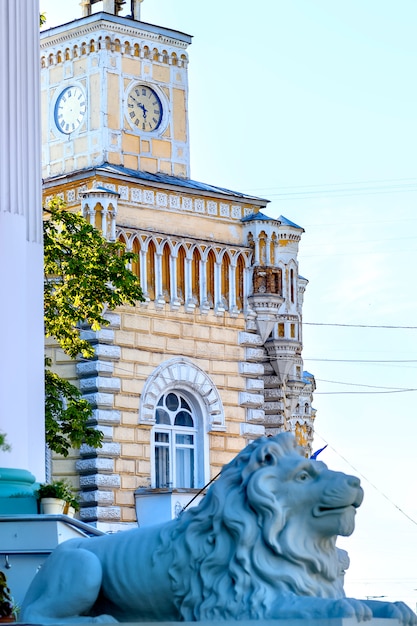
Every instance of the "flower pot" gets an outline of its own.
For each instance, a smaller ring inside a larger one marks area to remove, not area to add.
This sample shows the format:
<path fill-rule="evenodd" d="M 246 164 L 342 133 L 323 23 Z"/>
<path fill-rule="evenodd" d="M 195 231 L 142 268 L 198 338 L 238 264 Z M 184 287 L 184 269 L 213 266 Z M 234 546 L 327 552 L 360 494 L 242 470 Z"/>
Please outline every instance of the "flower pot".
<path fill-rule="evenodd" d="M 8 617 L 4 616 L 6 617 L 0 617 L 0 623 L 11 623 L 16 622 L 16 621 L 15 617 L 11 616 L 12 617 Z"/>
<path fill-rule="evenodd" d="M 63 513 L 66 502 L 63 500 L 55 498 L 41 498 L 41 513 L 46 514 L 61 514 Z"/>

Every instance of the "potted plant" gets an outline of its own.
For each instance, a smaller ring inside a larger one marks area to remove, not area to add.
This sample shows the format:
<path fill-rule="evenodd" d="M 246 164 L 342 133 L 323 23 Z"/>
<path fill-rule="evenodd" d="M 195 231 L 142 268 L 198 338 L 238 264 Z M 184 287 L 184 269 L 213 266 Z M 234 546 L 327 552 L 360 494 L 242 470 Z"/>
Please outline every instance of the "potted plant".
<path fill-rule="evenodd" d="M 6 577 L 3 571 L 0 571 L 0 622 L 12 622 L 16 621 L 16 607 L 10 590 L 8 586 Z"/>
<path fill-rule="evenodd" d="M 69 498 L 73 498 L 72 490 L 65 481 L 62 480 L 58 481 L 53 481 L 49 483 L 44 483 L 40 485 L 37 491 L 37 497 L 40 501 L 40 505 L 41 513 L 48 514 L 62 514 Z"/>

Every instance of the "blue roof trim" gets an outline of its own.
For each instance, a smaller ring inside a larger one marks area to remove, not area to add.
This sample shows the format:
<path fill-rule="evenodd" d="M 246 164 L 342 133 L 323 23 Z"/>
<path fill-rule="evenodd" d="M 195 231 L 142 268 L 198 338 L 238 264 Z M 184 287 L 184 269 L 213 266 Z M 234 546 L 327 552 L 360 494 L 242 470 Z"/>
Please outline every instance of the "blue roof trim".
<path fill-rule="evenodd" d="M 283 225 L 286 225 L 303 231 L 305 233 L 304 228 L 296 224 L 285 217 L 281 215 L 280 215 L 278 219 Z"/>
<path fill-rule="evenodd" d="M 273 218 L 262 213 L 263 212 L 260 212 L 256 213 L 252 213 L 242 218 L 241 217 L 241 222 L 263 221 L 269 221 L 280 222 L 280 219 Z"/>

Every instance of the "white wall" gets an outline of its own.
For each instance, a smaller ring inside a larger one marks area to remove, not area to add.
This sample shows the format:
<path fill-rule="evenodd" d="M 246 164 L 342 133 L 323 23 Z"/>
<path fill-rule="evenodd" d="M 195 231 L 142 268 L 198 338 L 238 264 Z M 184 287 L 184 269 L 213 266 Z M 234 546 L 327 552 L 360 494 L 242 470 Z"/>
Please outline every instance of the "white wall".
<path fill-rule="evenodd" d="M 30 470 L 41 481 L 45 476 L 43 361 L 43 316 L 42 293 L 43 270 L 41 192 L 39 58 L 39 6 L 37 0 L 3 0 L 0 4 L 0 330 L 1 334 L 0 365 L 0 430 L 6 433 L 13 450 L 8 453 L 0 452 L 0 466 Z"/>

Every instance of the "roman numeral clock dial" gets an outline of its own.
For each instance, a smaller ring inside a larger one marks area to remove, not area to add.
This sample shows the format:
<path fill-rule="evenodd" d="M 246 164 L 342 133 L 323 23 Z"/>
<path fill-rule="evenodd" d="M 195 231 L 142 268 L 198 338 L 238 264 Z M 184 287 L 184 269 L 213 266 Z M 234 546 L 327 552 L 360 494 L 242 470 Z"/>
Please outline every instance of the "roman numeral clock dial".
<path fill-rule="evenodd" d="M 58 129 L 63 133 L 69 135 L 78 129 L 83 122 L 87 108 L 86 97 L 82 89 L 77 86 L 72 86 L 65 89 L 59 96 L 55 105 L 55 123 Z"/>
<path fill-rule="evenodd" d="M 150 132 L 157 130 L 161 123 L 163 110 L 161 101 L 155 91 L 144 85 L 135 85 L 129 92 L 127 98 L 127 114 L 131 125 L 141 131 Z"/>

